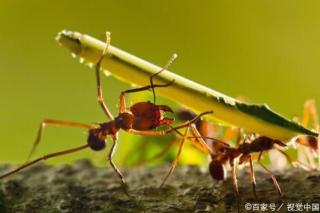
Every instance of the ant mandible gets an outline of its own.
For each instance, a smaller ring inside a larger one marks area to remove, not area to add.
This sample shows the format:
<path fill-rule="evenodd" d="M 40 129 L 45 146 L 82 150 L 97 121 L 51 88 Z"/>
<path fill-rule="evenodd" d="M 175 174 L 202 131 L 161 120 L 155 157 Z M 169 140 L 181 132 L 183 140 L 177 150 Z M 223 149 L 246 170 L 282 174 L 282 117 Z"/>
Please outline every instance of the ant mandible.
<path fill-rule="evenodd" d="M 154 89 L 158 87 L 166 87 L 175 82 L 173 80 L 165 84 L 154 84 L 152 79 L 163 71 L 166 70 L 177 56 L 174 54 L 167 64 L 158 72 L 150 76 L 150 85 L 139 88 L 132 89 L 121 92 L 120 98 L 119 111 L 118 115 L 114 118 L 103 99 L 102 90 L 100 79 L 101 64 L 107 53 L 110 43 L 110 33 L 107 33 L 106 38 L 106 45 L 101 56 L 96 65 L 95 69 L 97 86 L 98 102 L 109 121 L 101 123 L 97 125 L 86 124 L 77 122 L 70 122 L 59 120 L 46 119 L 41 122 L 36 139 L 28 156 L 26 163 L 11 171 L 0 176 L 0 180 L 16 173 L 25 168 L 44 160 L 76 152 L 88 148 L 90 148 L 95 151 L 99 151 L 104 149 L 106 145 L 106 140 L 109 135 L 113 143 L 108 155 L 108 160 L 110 164 L 119 177 L 123 186 L 125 186 L 125 181 L 123 176 L 113 161 L 113 155 L 116 149 L 118 138 L 118 132 L 121 129 L 135 135 L 150 136 L 162 136 L 174 132 L 176 132 L 182 136 L 180 143 L 179 151 L 173 163 L 169 172 L 161 184 L 162 186 L 166 180 L 174 170 L 182 148 L 184 139 L 188 133 L 189 129 L 193 129 L 191 124 L 195 122 L 201 117 L 212 112 L 213 111 L 204 112 L 200 114 L 193 119 L 183 123 L 175 127 L 171 126 L 173 119 L 164 117 L 164 112 L 173 112 L 169 106 L 165 105 L 158 105 L 154 102 L 156 101 Z M 76 127 L 88 129 L 87 144 L 78 147 L 44 155 L 29 162 L 40 142 L 45 125 L 51 125 L 71 127 Z M 125 101 L 125 94 L 148 90 L 152 90 L 154 98 L 153 103 L 149 102 L 139 102 L 127 109 Z M 210 154 L 211 150 L 204 141 L 200 141 L 201 146 Z M 160 126 L 167 126 L 170 128 L 163 130 L 154 130 L 155 128 Z M 181 128 L 186 128 L 185 132 L 183 135 L 177 130 Z M 126 193 L 127 193 L 126 188 L 124 188 Z"/>

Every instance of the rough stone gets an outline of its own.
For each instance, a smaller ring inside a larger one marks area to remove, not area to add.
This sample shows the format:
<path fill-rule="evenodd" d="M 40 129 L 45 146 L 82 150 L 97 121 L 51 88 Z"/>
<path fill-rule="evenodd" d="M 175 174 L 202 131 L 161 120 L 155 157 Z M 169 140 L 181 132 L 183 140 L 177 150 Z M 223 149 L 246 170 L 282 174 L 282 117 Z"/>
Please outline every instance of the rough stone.
<path fill-rule="evenodd" d="M 73 165 L 49 166 L 42 164 L 36 165 L 0 182 L 0 213 L 43 213 L 59 213 L 118 212 L 195 212 L 199 213 L 208 212 L 237 212 L 237 203 L 232 190 L 232 182 L 230 178 L 224 182 L 213 181 L 206 170 L 195 166 L 179 166 L 163 187 L 159 188 L 160 183 L 169 169 L 169 165 L 150 168 L 142 167 L 126 169 L 121 168 L 129 186 L 130 198 L 125 194 L 116 175 L 111 168 L 99 168 L 92 166 L 88 160 L 80 160 Z M 300 203 L 305 204 L 320 203 L 320 172 L 307 172 L 297 169 L 292 169 L 279 172 L 274 172 L 284 193 L 283 197 L 279 197 L 269 176 L 262 171 L 256 171 L 258 201 L 254 199 L 249 176 L 245 169 L 238 172 L 241 198 L 240 210 L 246 213 L 244 205 L 248 203 L 253 205 L 265 203 L 269 205 L 275 203 L 277 208 L 283 203 L 282 207 L 279 212 L 287 212 L 287 203 Z M 7 170 L 10 166 L 0 166 L 1 173 Z M 259 211 L 246 211 L 250 213 Z"/>

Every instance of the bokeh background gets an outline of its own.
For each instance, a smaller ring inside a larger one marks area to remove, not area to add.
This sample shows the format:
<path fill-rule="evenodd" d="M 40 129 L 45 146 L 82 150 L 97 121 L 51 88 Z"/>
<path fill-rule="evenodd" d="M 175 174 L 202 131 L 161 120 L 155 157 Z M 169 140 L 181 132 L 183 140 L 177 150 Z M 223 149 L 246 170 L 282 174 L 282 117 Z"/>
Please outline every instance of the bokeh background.
<path fill-rule="evenodd" d="M 146 0 L 128 1 L 111 0 L 95 1 L 63 0 L 49 1 L 18 1 L 1 0 L 0 7 L 0 111 L 1 127 L 0 162 L 24 162 L 34 140 L 39 123 L 43 118 L 51 118 L 89 123 L 103 121 L 104 117 L 96 101 L 95 81 L 93 71 L 72 58 L 68 52 L 57 44 L 54 39 L 58 32 L 64 29 L 78 31 L 103 39 L 106 30 L 112 31 L 112 44 L 129 52 L 159 65 L 164 65 L 173 52 L 179 53 L 179 58 L 170 69 L 174 72 L 226 94 L 235 97 L 241 95 L 249 98 L 252 102 L 269 104 L 274 110 L 288 117 L 301 114 L 304 102 L 308 97 L 320 102 L 319 88 L 320 66 L 320 1 L 294 1 L 290 0 L 276 1 L 263 0 L 259 1 L 215 1 L 211 0 L 195 1 L 150 1 Z M 45 132 L 42 143 L 36 155 L 74 147 L 86 143 L 86 134 L 82 129 L 50 127 Z M 112 78 L 104 78 L 103 82 L 105 98 L 112 112 L 116 113 L 119 93 L 128 86 Z M 85 157 L 101 162 L 106 162 L 107 151 L 97 154 L 90 150 L 49 161 L 53 163 L 70 162 Z M 121 146 L 116 154 L 118 162 L 123 162 L 124 150 L 137 146 L 137 139 L 121 133 Z M 184 158 L 192 158 L 188 151 L 184 153 Z"/>

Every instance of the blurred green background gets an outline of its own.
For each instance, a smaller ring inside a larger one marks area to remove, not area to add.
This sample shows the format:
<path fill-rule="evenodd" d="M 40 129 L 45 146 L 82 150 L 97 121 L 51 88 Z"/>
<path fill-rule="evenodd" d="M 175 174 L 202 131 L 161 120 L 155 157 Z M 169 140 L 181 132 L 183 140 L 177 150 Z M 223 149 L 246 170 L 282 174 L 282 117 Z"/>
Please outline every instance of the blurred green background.
<path fill-rule="evenodd" d="M 89 123 L 105 120 L 96 100 L 95 80 L 92 70 L 72 59 L 68 51 L 58 46 L 54 39 L 58 32 L 64 29 L 78 31 L 103 39 L 105 31 L 112 31 L 112 44 L 122 49 L 159 65 L 165 64 L 173 52 L 179 53 L 179 57 L 171 68 L 174 72 L 231 96 L 244 96 L 257 103 L 267 103 L 276 111 L 288 117 L 301 114 L 304 101 L 308 98 L 313 98 L 320 102 L 319 88 L 320 66 L 320 1 L 271 1 L 267 0 L 257 1 L 215 1 L 211 0 L 197 1 L 147 1 L 121 1 L 117 0 L 91 1 L 18 1 L 2 0 L 0 10 L 0 92 L 1 96 L 0 105 L 1 132 L 0 153 L 0 162 L 22 162 L 26 157 L 34 140 L 39 123 L 43 118 L 50 118 Z M 50 127 L 46 130 L 37 155 L 78 146 L 86 142 L 86 134 L 82 129 Z M 104 78 L 103 83 L 105 98 L 112 111 L 116 114 L 119 92 L 129 87 L 112 78 Z M 99 162 L 106 161 L 106 151 L 97 154 L 89 150 L 54 160 L 49 162 L 69 162 L 86 156 Z M 116 160 L 121 161 L 125 149 L 136 146 L 137 139 L 122 133 Z"/>

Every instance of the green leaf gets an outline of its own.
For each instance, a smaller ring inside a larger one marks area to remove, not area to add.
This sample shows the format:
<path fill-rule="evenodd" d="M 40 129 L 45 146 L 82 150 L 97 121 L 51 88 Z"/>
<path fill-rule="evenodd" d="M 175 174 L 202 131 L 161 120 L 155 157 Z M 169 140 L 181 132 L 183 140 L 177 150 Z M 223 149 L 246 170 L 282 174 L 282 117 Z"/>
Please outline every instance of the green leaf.
<path fill-rule="evenodd" d="M 166 83 L 174 79 L 176 82 L 168 87 L 157 90 L 157 94 L 167 97 L 183 105 L 196 112 L 201 112 L 213 110 L 213 114 L 207 116 L 213 119 L 270 137 L 282 140 L 289 140 L 293 137 L 299 135 L 309 135 L 318 136 L 318 133 L 312 131 L 307 129 L 295 122 L 289 120 L 274 112 L 268 107 L 264 105 L 246 104 L 216 91 L 166 70 L 159 75 L 155 79 L 157 83 Z M 110 73 L 120 80 L 131 84 L 143 86 L 148 85 L 150 76 L 162 68 L 110 45 L 108 49 L 108 53 L 102 61 L 101 65 L 106 73 Z M 94 65 L 99 59 L 105 46 L 105 43 L 90 36 L 75 32 L 67 31 L 63 31 L 58 34 L 57 40 L 59 44 L 70 50 L 73 54 L 77 55 L 80 59 L 90 65 Z"/>

